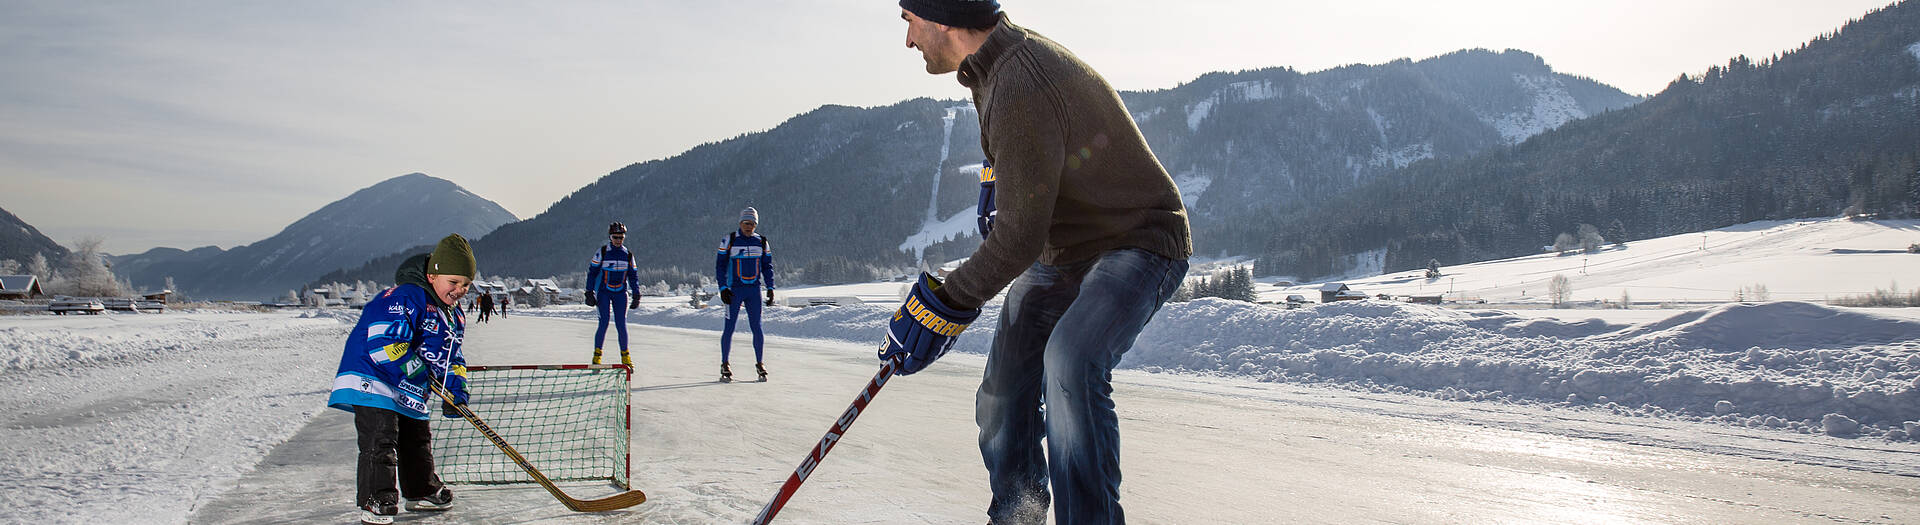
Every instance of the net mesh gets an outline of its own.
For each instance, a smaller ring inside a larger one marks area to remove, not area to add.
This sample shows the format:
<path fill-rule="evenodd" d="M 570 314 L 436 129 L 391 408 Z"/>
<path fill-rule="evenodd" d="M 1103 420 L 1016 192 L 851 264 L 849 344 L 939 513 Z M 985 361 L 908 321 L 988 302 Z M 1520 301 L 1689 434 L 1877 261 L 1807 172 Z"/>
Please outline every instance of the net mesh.
<path fill-rule="evenodd" d="M 629 428 L 628 424 L 629 376 L 625 367 L 617 365 L 573 366 L 566 368 L 469 366 L 468 407 L 547 478 L 554 481 L 608 480 L 621 487 L 628 487 Z M 535 480 L 464 419 L 432 418 L 432 447 L 438 473 L 446 483 L 483 484 L 531 483 Z"/>

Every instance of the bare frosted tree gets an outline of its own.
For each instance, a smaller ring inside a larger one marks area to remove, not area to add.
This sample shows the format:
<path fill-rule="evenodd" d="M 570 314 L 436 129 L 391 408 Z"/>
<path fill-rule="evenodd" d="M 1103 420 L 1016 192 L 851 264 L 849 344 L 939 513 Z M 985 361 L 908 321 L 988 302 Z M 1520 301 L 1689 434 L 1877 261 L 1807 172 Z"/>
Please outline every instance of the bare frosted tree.
<path fill-rule="evenodd" d="M 18 261 L 11 259 L 6 259 L 4 260 L 0 260 L 0 275 L 17 275 L 22 266 Z"/>
<path fill-rule="evenodd" d="M 1550 281 L 1548 289 L 1549 297 L 1553 307 L 1558 308 L 1564 307 L 1571 297 L 1572 287 L 1571 280 L 1567 277 L 1563 275 L 1555 275 Z"/>
<path fill-rule="evenodd" d="M 1551 249 L 1563 255 L 1568 255 L 1578 248 L 1578 243 L 1575 237 L 1571 234 L 1565 232 L 1558 234 Z"/>
<path fill-rule="evenodd" d="M 1605 245 L 1605 240 L 1601 235 L 1598 228 L 1592 225 L 1583 223 L 1578 225 L 1577 230 L 1578 241 L 1583 252 L 1591 253 L 1597 252 L 1601 247 Z"/>
<path fill-rule="evenodd" d="M 83 238 L 76 242 L 73 250 L 65 260 L 60 272 L 59 277 L 50 281 L 54 292 L 72 295 L 106 297 L 124 295 L 124 290 L 103 261 L 100 249 L 104 241 L 98 238 Z"/>
<path fill-rule="evenodd" d="M 50 281 L 52 277 L 52 271 L 49 262 L 43 254 L 39 253 L 35 253 L 34 257 L 30 259 L 25 269 L 29 274 L 34 276 L 43 283 Z"/>

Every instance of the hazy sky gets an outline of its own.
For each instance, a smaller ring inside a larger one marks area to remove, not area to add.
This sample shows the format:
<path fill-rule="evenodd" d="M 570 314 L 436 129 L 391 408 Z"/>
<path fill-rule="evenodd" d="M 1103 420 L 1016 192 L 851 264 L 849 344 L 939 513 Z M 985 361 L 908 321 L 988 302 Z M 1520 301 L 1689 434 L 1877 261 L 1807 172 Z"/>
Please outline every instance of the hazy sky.
<path fill-rule="evenodd" d="M 767 128 L 823 104 L 881 106 L 916 97 L 963 99 L 968 93 L 951 79 L 924 74 L 918 52 L 906 49 L 897 3 L 885 0 L 532 2 L 282 1 L 0 1 L 0 200 L 0 205 L 65 245 L 83 237 L 101 237 L 110 253 L 133 253 L 153 247 L 233 246 L 260 240 L 324 205 L 386 178 L 417 171 L 449 179 L 527 219 L 587 183 L 628 164 L 672 156 L 697 145 Z M 1652 94 L 1682 72 L 1698 72 L 1740 53 L 1757 58 L 1782 52 L 1886 4 L 1889 0 L 1613 0 L 1582 2 L 1527 0 L 1311 0 L 1001 0 L 1014 21 L 1062 42 L 1123 90 L 1169 88 L 1211 71 L 1289 66 L 1306 73 L 1347 64 L 1424 58 L 1465 48 L 1520 49 L 1539 55 L 1557 71 L 1586 76 L 1636 94 Z"/>

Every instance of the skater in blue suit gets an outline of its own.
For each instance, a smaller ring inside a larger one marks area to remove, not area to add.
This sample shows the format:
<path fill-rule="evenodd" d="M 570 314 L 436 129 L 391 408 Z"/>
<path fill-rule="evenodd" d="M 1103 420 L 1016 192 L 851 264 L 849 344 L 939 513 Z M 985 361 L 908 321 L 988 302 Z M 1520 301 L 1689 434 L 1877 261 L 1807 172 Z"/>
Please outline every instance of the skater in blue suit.
<path fill-rule="evenodd" d="M 598 311 L 598 325 L 595 335 L 591 364 L 601 364 L 603 347 L 610 316 L 616 325 L 622 365 L 632 366 L 626 322 L 626 310 L 636 308 L 640 299 L 633 255 L 623 246 L 627 229 L 621 222 L 613 222 L 608 227 L 609 242 L 598 249 L 592 259 L 586 278 L 586 302 L 595 304 Z"/>
<path fill-rule="evenodd" d="M 738 231 L 729 233 L 719 246 L 716 258 L 716 272 L 722 300 L 728 307 L 721 344 L 721 381 L 731 381 L 729 362 L 731 342 L 741 306 L 745 306 L 751 331 L 756 363 L 756 372 L 760 380 L 765 380 L 767 375 L 763 362 L 764 337 L 761 324 L 762 303 L 759 297 L 763 283 L 765 288 L 765 305 L 771 306 L 774 302 L 773 261 L 767 237 L 756 233 L 760 215 L 754 207 L 747 207 L 741 213 Z"/>

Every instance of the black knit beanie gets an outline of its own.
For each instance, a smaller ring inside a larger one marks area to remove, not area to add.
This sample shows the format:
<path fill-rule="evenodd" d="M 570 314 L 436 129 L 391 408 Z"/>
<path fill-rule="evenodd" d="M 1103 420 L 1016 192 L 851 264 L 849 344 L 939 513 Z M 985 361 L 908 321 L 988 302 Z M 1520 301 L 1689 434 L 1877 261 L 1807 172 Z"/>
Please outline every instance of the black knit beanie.
<path fill-rule="evenodd" d="M 923 19 L 947 26 L 978 29 L 990 28 L 997 24 L 1001 5 L 995 0 L 900 0 L 899 6 Z"/>

